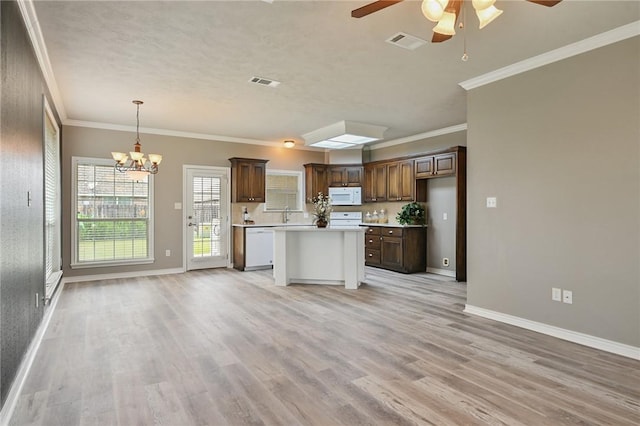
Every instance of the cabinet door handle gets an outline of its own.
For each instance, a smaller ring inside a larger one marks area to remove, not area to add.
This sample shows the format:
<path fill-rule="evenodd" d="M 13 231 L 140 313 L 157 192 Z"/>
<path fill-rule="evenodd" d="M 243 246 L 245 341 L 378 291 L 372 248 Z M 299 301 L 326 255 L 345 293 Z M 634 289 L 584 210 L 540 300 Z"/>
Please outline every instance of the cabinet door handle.
<path fill-rule="evenodd" d="M 372 254 L 370 253 L 367 255 L 370 257 L 372 257 Z"/>
<path fill-rule="evenodd" d="M 391 230 L 387 232 L 390 234 L 393 234 L 393 231 Z"/>

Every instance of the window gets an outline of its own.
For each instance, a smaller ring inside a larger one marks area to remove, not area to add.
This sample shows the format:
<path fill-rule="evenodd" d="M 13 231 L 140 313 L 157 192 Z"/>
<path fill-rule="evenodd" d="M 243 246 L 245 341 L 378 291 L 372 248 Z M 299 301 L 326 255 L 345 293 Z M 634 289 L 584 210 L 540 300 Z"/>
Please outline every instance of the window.
<path fill-rule="evenodd" d="M 44 119 L 44 186 L 45 208 L 44 216 L 45 222 L 45 297 L 50 299 L 60 281 L 62 273 L 61 268 L 61 232 L 60 219 L 61 215 L 60 208 L 60 172 L 59 129 L 49 106 L 45 98 Z"/>
<path fill-rule="evenodd" d="M 302 172 L 295 171 L 275 170 L 271 170 L 267 169 L 266 174 L 266 182 L 265 186 L 266 192 L 266 196 L 265 211 L 280 211 L 286 208 L 293 211 L 302 211 L 302 199 L 303 195 L 302 182 Z"/>
<path fill-rule="evenodd" d="M 73 234 L 72 245 L 74 258 L 71 267 L 111 266 L 125 264 L 148 263 L 153 262 L 153 175 L 147 175 L 143 180 L 135 181 L 126 174 L 116 171 L 111 160 L 73 157 L 73 190 L 74 210 L 72 230 Z"/>

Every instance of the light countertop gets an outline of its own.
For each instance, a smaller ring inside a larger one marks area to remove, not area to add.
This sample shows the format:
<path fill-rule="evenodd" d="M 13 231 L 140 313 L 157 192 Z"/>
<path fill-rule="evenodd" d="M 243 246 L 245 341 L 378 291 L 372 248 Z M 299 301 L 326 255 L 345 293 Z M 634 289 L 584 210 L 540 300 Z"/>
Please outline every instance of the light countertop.
<path fill-rule="evenodd" d="M 241 224 L 234 224 L 231 226 L 238 227 L 248 228 L 259 227 L 304 227 L 313 226 L 309 223 L 261 223 L 249 224 L 245 224 L 239 223 Z"/>
<path fill-rule="evenodd" d="M 402 225 L 395 223 L 363 223 L 359 226 L 368 227 L 388 227 L 405 228 L 426 227 L 428 226 L 426 225 Z"/>
<path fill-rule="evenodd" d="M 324 232 L 360 232 L 364 233 L 366 231 L 365 228 L 359 226 L 347 227 L 337 227 L 333 228 L 329 226 L 325 228 L 319 228 L 313 224 L 309 226 L 298 226 L 276 227 L 275 226 L 274 231 L 285 232 L 307 232 L 311 231 Z"/>

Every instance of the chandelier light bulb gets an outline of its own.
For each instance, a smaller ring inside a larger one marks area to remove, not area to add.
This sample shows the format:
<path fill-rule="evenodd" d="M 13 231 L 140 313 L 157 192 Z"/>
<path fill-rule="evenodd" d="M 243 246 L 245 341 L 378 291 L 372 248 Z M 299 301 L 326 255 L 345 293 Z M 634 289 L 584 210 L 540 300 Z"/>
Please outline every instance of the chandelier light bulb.
<path fill-rule="evenodd" d="M 149 161 L 154 164 L 160 164 L 162 160 L 162 155 L 156 154 L 149 154 Z"/>

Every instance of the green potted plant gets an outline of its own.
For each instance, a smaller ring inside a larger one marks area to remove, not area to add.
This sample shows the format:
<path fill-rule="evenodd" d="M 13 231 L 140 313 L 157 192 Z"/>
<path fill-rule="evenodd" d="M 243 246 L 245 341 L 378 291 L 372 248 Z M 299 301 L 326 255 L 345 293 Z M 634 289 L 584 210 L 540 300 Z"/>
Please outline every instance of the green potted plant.
<path fill-rule="evenodd" d="M 416 202 L 412 202 L 403 206 L 396 216 L 398 223 L 402 225 L 425 225 L 425 208 L 420 204 Z"/>

